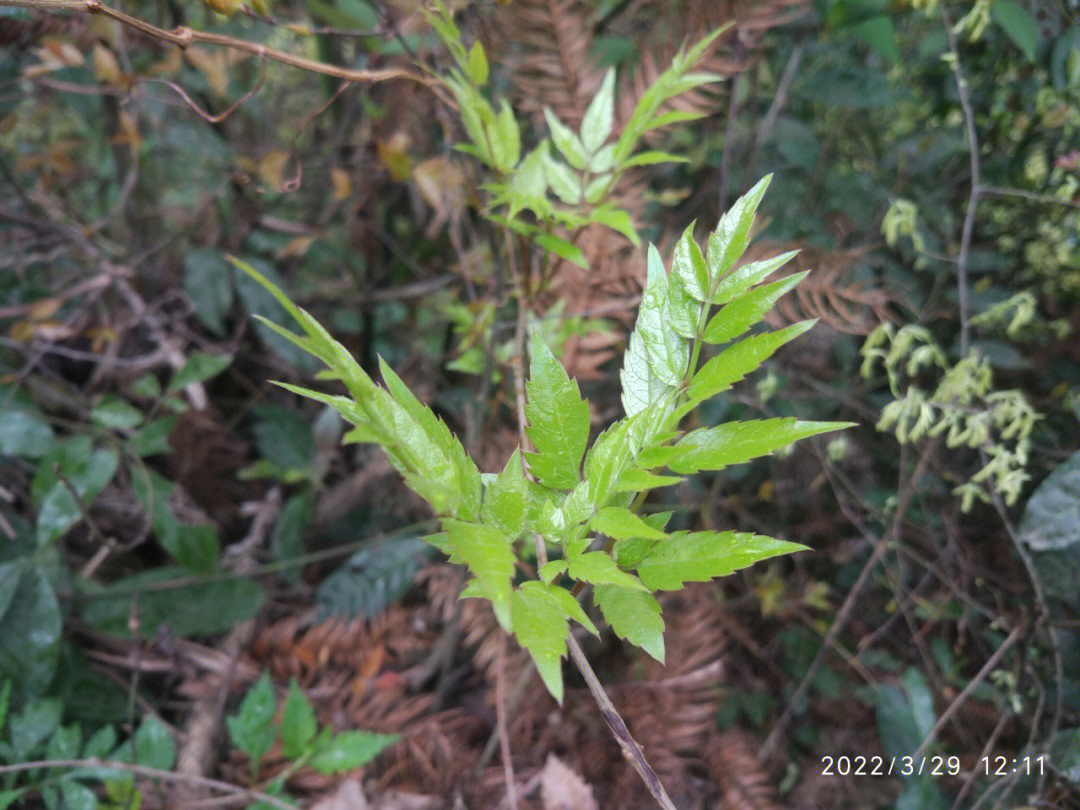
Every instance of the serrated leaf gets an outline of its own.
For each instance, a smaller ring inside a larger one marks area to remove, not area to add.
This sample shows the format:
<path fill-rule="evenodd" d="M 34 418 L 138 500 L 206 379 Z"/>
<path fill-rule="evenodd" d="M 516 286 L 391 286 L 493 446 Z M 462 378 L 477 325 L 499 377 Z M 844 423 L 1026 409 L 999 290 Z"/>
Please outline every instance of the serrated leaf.
<path fill-rule="evenodd" d="M 699 429 L 689 432 L 675 446 L 685 451 L 668 464 L 674 472 L 686 474 L 706 470 L 719 470 L 727 466 L 743 463 L 753 458 L 769 454 L 778 449 L 803 438 L 852 426 L 852 423 L 799 421 L 791 417 L 727 423 L 710 428 Z"/>
<path fill-rule="evenodd" d="M 635 247 L 639 246 L 641 241 L 629 213 L 621 208 L 614 208 L 606 205 L 594 209 L 589 215 L 589 220 L 605 225 L 623 235 L 633 243 Z"/>
<path fill-rule="evenodd" d="M 613 168 L 614 162 L 614 156 L 615 144 L 608 144 L 600 149 L 588 159 L 588 169 L 591 173 L 599 175 L 608 172 Z"/>
<path fill-rule="evenodd" d="M 688 388 L 688 396 L 691 403 L 701 402 L 725 390 L 756 369 L 779 348 L 811 328 L 816 320 L 797 323 L 779 330 L 749 337 L 729 347 L 703 365 L 694 376 Z"/>
<path fill-rule="evenodd" d="M 328 741 L 312 758 L 310 764 L 313 769 L 324 774 L 332 774 L 355 769 L 370 762 L 384 750 L 401 738 L 401 734 L 382 734 L 366 731 L 355 730 L 340 733 Z"/>
<path fill-rule="evenodd" d="M 268 671 L 264 672 L 257 682 L 246 694 L 241 703 L 237 714 L 226 717 L 225 722 L 233 744 L 249 756 L 253 763 L 257 763 L 273 744 L 275 733 L 272 722 L 276 707 L 276 702 L 273 688 Z"/>
<path fill-rule="evenodd" d="M 756 210 L 772 178 L 771 174 L 766 176 L 744 195 L 737 200 L 721 218 L 716 229 L 709 237 L 707 251 L 705 256 L 711 284 L 713 288 L 742 255 L 748 245 L 750 228 L 753 222 Z"/>
<path fill-rule="evenodd" d="M 514 570 L 515 556 L 511 540 L 500 530 L 494 527 L 453 520 L 444 520 L 443 525 L 447 533 L 447 543 L 457 558 L 463 561 L 474 575 L 485 596 L 491 601 L 495 616 L 504 629 L 510 630 L 510 610 L 511 582 Z"/>
<path fill-rule="evenodd" d="M 756 288 L 737 298 L 722 308 L 708 323 L 703 334 L 703 340 L 713 344 L 726 343 L 740 336 L 762 320 L 778 299 L 792 289 L 808 275 L 809 271 L 792 275 L 773 283 Z"/>
<path fill-rule="evenodd" d="M 597 513 L 593 518 L 590 524 L 592 529 L 616 540 L 639 538 L 658 540 L 663 540 L 668 537 L 665 533 L 654 528 L 628 509 L 620 507 L 606 507 Z"/>
<path fill-rule="evenodd" d="M 581 176 L 566 164 L 547 154 L 544 166 L 546 179 L 551 189 L 561 201 L 569 205 L 575 205 L 581 202 L 583 191 Z"/>
<path fill-rule="evenodd" d="M 650 489 L 675 485 L 685 480 L 681 477 L 656 474 L 640 468 L 633 467 L 623 472 L 613 487 L 613 492 L 630 492 L 637 493 Z"/>
<path fill-rule="evenodd" d="M 761 560 L 806 549 L 805 546 L 751 533 L 706 531 L 702 532 L 672 534 L 668 541 L 656 544 L 645 559 L 636 565 L 636 569 L 644 584 L 651 590 L 679 590 L 688 582 L 705 582 L 717 577 L 724 576 Z"/>
<path fill-rule="evenodd" d="M 686 292 L 703 304 L 709 300 L 710 280 L 705 260 L 693 235 L 695 225 L 691 222 L 675 245 L 673 256 L 672 275 L 678 275 Z"/>
<path fill-rule="evenodd" d="M 793 250 L 768 259 L 745 264 L 727 275 L 716 288 L 712 298 L 712 304 L 723 305 L 742 295 L 753 286 L 759 283 L 793 258 L 800 251 Z"/>
<path fill-rule="evenodd" d="M 519 161 L 521 144 L 519 126 L 511 108 L 504 98 L 497 117 L 495 130 L 497 141 L 494 149 L 497 162 L 496 167 L 504 173 L 512 171 Z"/>
<path fill-rule="evenodd" d="M 581 140 L 577 134 L 569 127 L 564 124 L 549 108 L 545 107 L 544 114 L 553 142 L 568 164 L 575 169 L 582 170 L 586 169 L 586 152 Z"/>
<path fill-rule="evenodd" d="M 586 152 L 591 155 L 597 152 L 611 134 L 614 118 L 614 96 L 615 74 L 614 68 L 610 68 L 605 76 L 597 93 L 591 101 L 582 120 L 581 129 L 581 140 Z"/>
<path fill-rule="evenodd" d="M 527 400 L 525 411 L 528 422 L 526 432 L 536 448 L 536 453 L 526 453 L 530 471 L 539 483 L 550 488 L 572 489 L 580 480 L 580 466 L 588 440 L 590 422 L 588 404 L 581 398 L 577 382 L 571 379 L 538 333 L 534 331 L 531 342 L 530 378 L 526 386 Z"/>
<path fill-rule="evenodd" d="M 395 440 L 411 452 L 415 465 L 406 477 L 421 495 L 435 499 L 430 501 L 437 512 L 448 513 L 464 520 L 475 520 L 479 514 L 481 487 L 479 471 L 458 440 L 444 423 L 427 406 L 420 402 L 389 366 L 380 357 L 379 362 L 383 379 L 394 402 L 401 410 L 394 413 Z"/>
<path fill-rule="evenodd" d="M 647 590 L 637 577 L 622 570 L 608 553 L 601 551 L 583 553 L 569 561 L 568 574 L 573 579 L 596 585 L 611 585 L 634 590 Z"/>
<path fill-rule="evenodd" d="M 698 321 L 702 311 L 702 306 L 686 288 L 685 283 L 681 275 L 673 271 L 668 277 L 668 312 L 670 328 L 681 337 L 689 340 L 697 337 Z"/>
<path fill-rule="evenodd" d="M 689 360 L 689 343 L 671 329 L 668 323 L 668 305 L 669 297 L 667 276 L 656 248 L 650 245 L 648 256 L 648 276 L 634 329 L 630 337 L 621 375 L 623 404 L 627 415 L 633 415 L 653 405 L 664 392 L 680 385 Z"/>
<path fill-rule="evenodd" d="M 558 588 L 534 581 L 523 583 L 520 588 L 513 591 L 512 600 L 513 631 L 520 645 L 529 652 L 545 685 L 557 702 L 562 703 L 563 687 L 561 660 L 567 653 L 566 639 L 569 633 L 567 606 L 564 600 L 554 595 Z"/>
<path fill-rule="evenodd" d="M 525 528 L 529 510 L 529 491 L 524 474 L 519 450 L 515 450 L 501 473 L 486 488 L 481 509 L 481 518 L 484 523 L 496 526 L 504 531 L 509 537 L 517 538 Z"/>
<path fill-rule="evenodd" d="M 353 618 L 359 616 L 371 618 L 382 613 L 412 588 L 416 574 L 433 557 L 431 546 L 437 543 L 431 538 L 405 537 L 393 538 L 365 546 L 354 553 L 318 586 L 315 596 L 319 609 L 316 619 L 321 620 L 331 617 Z M 451 549 L 439 547 L 448 555 L 452 553 Z"/>
<path fill-rule="evenodd" d="M 619 638 L 641 648 L 660 663 L 664 663 L 665 653 L 663 634 L 664 628 L 660 604 L 651 593 L 601 584 L 594 589 L 594 599 L 608 623 Z"/>
<path fill-rule="evenodd" d="M 610 495 L 617 490 L 622 476 L 635 465 L 638 454 L 651 445 L 663 428 L 669 413 L 671 394 L 666 399 L 658 400 L 655 407 L 641 411 L 610 426 L 595 442 L 586 456 L 584 467 L 590 504 L 597 509 L 604 507 Z"/>
<path fill-rule="evenodd" d="M 314 739 L 318 730 L 317 723 L 313 708 L 294 677 L 290 683 L 289 691 L 283 706 L 280 728 L 280 735 L 282 743 L 282 752 L 286 758 L 294 759 L 304 753 Z"/>

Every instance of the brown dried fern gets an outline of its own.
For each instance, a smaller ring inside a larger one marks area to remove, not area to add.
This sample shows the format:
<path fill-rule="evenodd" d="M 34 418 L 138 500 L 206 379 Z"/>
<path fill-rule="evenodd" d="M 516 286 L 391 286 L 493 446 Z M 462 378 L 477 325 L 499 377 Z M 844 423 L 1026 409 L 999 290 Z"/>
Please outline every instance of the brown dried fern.
<path fill-rule="evenodd" d="M 751 734 L 737 730 L 729 730 L 714 737 L 710 742 L 704 756 L 707 773 L 720 792 L 719 810 L 780 810 L 779 798 L 772 778 L 759 763 L 756 755 L 757 741 Z"/>

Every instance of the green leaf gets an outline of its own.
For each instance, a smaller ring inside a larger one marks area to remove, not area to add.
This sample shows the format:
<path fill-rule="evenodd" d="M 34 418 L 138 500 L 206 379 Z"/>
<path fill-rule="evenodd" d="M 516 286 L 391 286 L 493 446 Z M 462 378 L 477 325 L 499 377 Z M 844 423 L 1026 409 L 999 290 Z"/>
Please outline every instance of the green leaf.
<path fill-rule="evenodd" d="M 122 638 L 130 638 L 129 620 L 133 607 L 139 611 L 139 637 L 151 638 L 162 625 L 168 625 L 170 632 L 177 637 L 207 636 L 226 631 L 257 614 L 265 601 L 265 592 L 258 583 L 248 578 L 234 577 L 178 587 L 161 588 L 161 584 L 178 579 L 190 579 L 191 571 L 177 566 L 161 566 L 133 576 L 115 580 L 109 587 L 92 592 L 81 609 L 82 619 L 99 630 Z"/>
<path fill-rule="evenodd" d="M 522 466 L 520 450 L 515 450 L 503 470 L 486 489 L 481 510 L 482 522 L 498 527 L 512 538 L 518 537 L 525 529 L 529 508 L 529 491 Z"/>
<path fill-rule="evenodd" d="M 1005 32 L 1031 63 L 1036 62 L 1039 40 L 1038 27 L 1034 19 L 1026 9 L 1014 0 L 995 0 L 991 5 L 991 17 Z"/>
<path fill-rule="evenodd" d="M 77 722 L 67 726 L 58 728 L 50 739 L 46 747 L 45 758 L 50 760 L 71 759 L 77 758 L 82 744 L 81 739 L 82 735 L 81 728 Z"/>
<path fill-rule="evenodd" d="M 22 410 L 1 410 L 0 415 L 0 456 L 16 456 L 33 459 L 46 455 L 53 448 L 54 436 L 52 428 L 44 419 Z"/>
<path fill-rule="evenodd" d="M 98 805 L 97 797 L 95 793 L 84 785 L 69 779 L 60 780 L 59 785 L 63 799 L 65 810 L 94 810 Z"/>
<path fill-rule="evenodd" d="M 254 767 L 273 744 L 275 737 L 275 729 L 272 723 L 276 708 L 276 701 L 269 673 L 265 671 L 257 682 L 247 693 L 242 701 L 237 714 L 225 717 L 225 721 L 232 743 L 250 757 Z"/>
<path fill-rule="evenodd" d="M 574 579 L 596 585 L 610 585 L 633 590 L 647 590 L 637 577 L 622 570 L 607 552 L 600 551 L 585 553 L 571 559 L 568 565 L 568 575 Z"/>
<path fill-rule="evenodd" d="M 655 165 L 665 163 L 684 163 L 689 162 L 688 158 L 684 156 L 662 151 L 651 150 L 636 154 L 620 164 L 620 169 L 625 169 L 640 166 L 644 166 Z"/>
<path fill-rule="evenodd" d="M 380 734 L 367 731 L 354 730 L 340 733 L 334 737 L 314 755 L 310 763 L 312 768 L 323 774 L 332 774 L 355 769 L 370 762 L 384 750 L 401 738 L 401 734 Z"/>
<path fill-rule="evenodd" d="M 136 764 L 147 767 L 168 771 L 174 767 L 176 759 L 176 744 L 172 735 L 162 722 L 151 716 L 147 716 L 143 721 L 133 738 L 134 751 Z"/>
<path fill-rule="evenodd" d="M 842 29 L 842 33 L 866 44 L 886 60 L 894 65 L 899 64 L 901 56 L 899 49 L 895 27 L 890 16 L 882 14 L 873 16 Z"/>
<path fill-rule="evenodd" d="M 317 588 L 316 595 L 320 620 L 335 616 L 351 619 L 357 616 L 374 617 L 383 612 L 412 588 L 417 572 L 433 557 L 433 550 L 423 538 L 406 536 L 390 538 L 356 551 Z"/>
<path fill-rule="evenodd" d="M 717 344 L 727 342 L 740 336 L 762 320 L 778 299 L 789 291 L 806 277 L 809 271 L 792 275 L 773 283 L 759 287 L 737 298 L 722 308 L 708 323 L 703 334 L 703 339 L 708 343 Z"/>
<path fill-rule="evenodd" d="M 83 758 L 107 758 L 116 746 L 117 742 L 117 735 L 115 727 L 111 725 L 106 725 L 93 734 L 87 742 L 82 753 Z"/>
<path fill-rule="evenodd" d="M 605 506 L 611 494 L 619 490 L 622 476 L 634 466 L 639 453 L 654 442 L 665 424 L 670 410 L 668 400 L 658 400 L 656 407 L 641 411 L 610 426 L 596 441 L 590 449 L 585 460 L 585 470 L 590 506 L 598 509 Z"/>
<path fill-rule="evenodd" d="M 581 140 L 577 134 L 569 127 L 564 124 L 549 108 L 545 107 L 544 113 L 551 136 L 553 142 L 568 164 L 579 171 L 586 169 L 586 152 Z"/>
<path fill-rule="evenodd" d="M 566 641 L 569 631 L 565 601 L 555 596 L 553 592 L 561 589 L 533 581 L 524 583 L 520 588 L 513 591 L 512 600 L 512 621 L 514 634 L 520 645 L 529 652 L 546 687 L 561 706 L 563 697 L 563 686 L 561 662 L 567 651 Z"/>
<path fill-rule="evenodd" d="M 634 226 L 633 221 L 629 213 L 622 209 L 605 205 L 597 208 L 590 212 L 589 217 L 590 221 L 600 223 L 614 230 L 627 237 L 636 247 L 640 246 L 641 239 Z"/>
<path fill-rule="evenodd" d="M 702 312 L 703 307 L 686 288 L 685 283 L 681 275 L 673 271 L 668 277 L 669 294 L 668 299 L 668 314 L 670 328 L 679 336 L 689 340 L 697 337 L 698 322 Z"/>
<path fill-rule="evenodd" d="M 508 173 L 516 167 L 520 158 L 520 150 L 521 146 L 519 126 L 510 106 L 504 98 L 497 118 L 495 131 L 497 142 L 494 146 L 496 157 L 496 167 L 504 173 Z"/>
<path fill-rule="evenodd" d="M 203 382 L 219 374 L 231 365 L 234 356 L 229 354 L 214 355 L 198 352 L 191 355 L 173 377 L 166 389 L 167 392 L 178 391 L 189 385 Z"/>
<path fill-rule="evenodd" d="M 0 790 L 0 810 L 6 810 L 15 803 L 29 788 L 22 788 L 11 790 Z"/>
<path fill-rule="evenodd" d="M 594 599 L 608 623 L 619 638 L 641 648 L 660 663 L 664 663 L 665 653 L 663 634 L 664 626 L 659 603 L 651 593 L 608 585 L 600 585 L 595 588 Z"/>
<path fill-rule="evenodd" d="M 1053 470 L 1032 493 L 1018 526 L 1018 539 L 1029 549 L 1035 574 L 1044 590 L 1050 597 L 1075 607 L 1080 607 L 1080 452 L 1076 452 Z"/>
<path fill-rule="evenodd" d="M 811 328 L 816 321 L 811 320 L 797 323 L 779 330 L 749 337 L 727 348 L 704 364 L 693 377 L 688 389 L 688 395 L 690 403 L 698 403 L 723 391 L 756 369 L 779 348 Z"/>
<path fill-rule="evenodd" d="M 17 685 L 31 694 L 41 694 L 50 686 L 56 669 L 62 626 L 62 618 L 58 602 L 46 575 L 40 568 L 17 561 L 0 566 L 0 592 L 7 591 L 7 610 L 1 615 L 3 630 L 0 634 L 0 679 L 10 679 Z"/>
<path fill-rule="evenodd" d="M 217 250 L 211 249 L 200 249 L 187 254 L 184 259 L 184 289 L 194 305 L 196 317 L 210 332 L 219 337 L 225 336 L 224 317 L 232 306 L 234 295 L 234 289 L 229 267 Z"/>
<path fill-rule="evenodd" d="M 230 259 L 244 273 L 237 277 L 236 290 L 243 309 L 249 316 L 257 316 L 256 333 L 264 344 L 290 365 L 309 371 L 318 368 L 309 355 L 321 356 L 286 336 L 284 326 L 289 315 L 302 323 L 301 312 L 293 305 L 283 303 L 288 300 L 281 291 L 282 279 L 272 265 L 258 258 L 250 257 L 243 261 L 236 259 Z"/>
<path fill-rule="evenodd" d="M 295 759 L 305 752 L 315 737 L 318 730 L 314 710 L 294 677 L 290 682 L 289 691 L 283 707 L 280 729 L 282 744 L 282 752 L 286 758 Z"/>
<path fill-rule="evenodd" d="M 311 524 L 313 517 L 313 505 L 310 493 L 305 490 L 290 497 L 283 505 L 269 537 L 269 548 L 274 562 L 287 562 L 295 560 L 304 554 L 303 532 Z M 301 565 L 280 570 L 280 574 L 285 581 L 294 584 L 299 580 Z"/>
<path fill-rule="evenodd" d="M 11 718 L 9 736 L 12 755 L 8 760 L 12 762 L 28 761 L 46 739 L 50 737 L 60 725 L 63 712 L 63 703 L 58 699 L 45 699 L 29 702 L 21 712 Z"/>
<path fill-rule="evenodd" d="M 614 165 L 614 158 L 615 144 L 608 144 L 600 149 L 588 159 L 588 171 L 595 175 L 601 175 L 607 178 L 606 182 L 610 182 L 611 175 L 610 172 Z"/>
<path fill-rule="evenodd" d="M 90 413 L 91 421 L 96 424 L 107 429 L 120 430 L 126 430 L 138 426 L 143 420 L 144 416 L 141 410 L 137 408 L 116 394 L 109 394 L 104 397 L 100 403 L 93 407 Z"/>
<path fill-rule="evenodd" d="M 677 459 L 673 459 L 668 465 L 674 472 L 686 474 L 706 470 L 719 470 L 727 466 L 743 463 L 751 459 L 766 455 L 793 442 L 810 436 L 851 427 L 853 423 L 799 421 L 794 418 L 776 418 L 772 419 L 724 423 L 715 427 L 694 430 L 684 436 L 675 446 L 685 451 Z"/>
<path fill-rule="evenodd" d="M 545 156 L 544 166 L 546 179 L 551 189 L 561 201 L 569 205 L 575 205 L 581 202 L 583 193 L 582 181 L 580 175 L 564 163 L 554 158 L 549 155 Z"/>
<path fill-rule="evenodd" d="M 678 275 L 686 292 L 702 303 L 708 302 L 709 298 L 710 285 L 709 274 L 704 257 L 693 235 L 695 224 L 691 223 L 686 229 L 676 244 L 674 251 L 672 269 L 673 275 Z"/>
<path fill-rule="evenodd" d="M 746 264 L 727 275 L 720 283 L 713 294 L 712 299 L 712 304 L 723 305 L 746 293 L 751 287 L 759 283 L 800 252 L 796 250 L 787 252 L 771 258 Z"/>
<path fill-rule="evenodd" d="M 118 467 L 119 455 L 115 449 L 107 448 L 93 450 L 92 443 L 87 437 L 75 437 L 64 442 L 42 459 L 34 484 L 39 491 L 49 486 L 41 501 L 37 517 L 36 533 L 38 544 L 43 546 L 59 538 L 81 519 L 82 511 L 70 489 L 75 490 L 86 507 L 90 506 L 114 475 Z M 61 480 L 53 471 L 51 462 L 55 459 L 59 463 L 60 472 L 67 482 Z M 87 441 L 76 441 L 81 438 Z"/>
<path fill-rule="evenodd" d="M 710 235 L 705 259 L 713 289 L 720 280 L 742 255 L 749 243 L 750 231 L 758 205 L 772 179 L 772 174 L 766 176 L 744 195 L 737 200 L 721 218 L 715 231 Z"/>
<path fill-rule="evenodd" d="M 587 260 L 580 248 L 561 238 L 548 233 L 536 233 L 533 237 L 533 241 L 543 249 L 563 259 L 572 263 L 585 270 L 589 269 Z"/>
<path fill-rule="evenodd" d="M 530 345 L 531 360 L 529 381 L 526 386 L 527 400 L 525 411 L 528 422 L 526 431 L 537 451 L 526 453 L 530 471 L 539 483 L 550 488 L 572 489 L 580 479 L 580 466 L 588 440 L 590 421 L 588 403 L 581 398 L 577 382 L 570 379 L 565 370 L 538 333 L 534 331 Z"/>
<path fill-rule="evenodd" d="M 469 80 L 479 87 L 485 85 L 488 79 L 489 71 L 489 67 L 485 52 L 481 43 L 478 39 L 473 44 L 469 51 L 468 56 L 467 68 Z"/>
<path fill-rule="evenodd" d="M 390 395 L 401 410 L 394 413 L 394 438 L 400 447 L 410 451 L 402 458 L 413 464 L 412 468 L 402 470 L 411 486 L 429 501 L 438 513 L 453 515 L 463 520 L 475 520 L 479 515 L 481 488 L 479 471 L 458 440 L 447 427 L 429 408 L 419 401 L 388 365 L 380 358 L 380 369 Z"/>
<path fill-rule="evenodd" d="M 680 386 L 689 361 L 689 344 L 668 326 L 669 296 L 667 276 L 656 248 L 650 245 L 648 253 L 648 275 L 634 329 L 631 333 L 621 374 L 623 406 L 627 415 L 633 415 L 650 407 L 668 390 Z"/>
<path fill-rule="evenodd" d="M 442 521 L 447 534 L 447 542 L 456 557 L 465 563 L 476 578 L 484 594 L 491 602 L 495 616 L 504 629 L 510 630 L 510 614 L 511 582 L 514 570 L 515 556 L 511 539 L 495 527 L 462 522 L 450 519 Z"/>
<path fill-rule="evenodd" d="M 211 571 L 216 565 L 220 557 L 220 543 L 217 530 L 212 524 L 199 524 L 197 525 L 179 525 L 174 548 L 166 548 L 181 564 L 193 571 L 203 573 Z"/>
<path fill-rule="evenodd" d="M 594 516 L 590 524 L 592 529 L 614 539 L 619 540 L 638 538 L 661 540 L 667 539 L 667 534 L 654 528 L 628 509 L 620 507 L 608 507 L 603 509 Z"/>
<path fill-rule="evenodd" d="M 316 453 L 311 423 L 295 410 L 277 405 L 261 405 L 254 408 L 252 412 L 255 420 L 251 428 L 257 449 L 262 457 L 269 460 L 282 469 L 306 469 L 312 464 Z"/>
<path fill-rule="evenodd" d="M 761 560 L 806 549 L 805 546 L 749 533 L 705 531 L 701 532 L 672 534 L 670 539 L 653 547 L 649 555 L 636 566 L 640 578 L 650 590 L 679 590 L 688 582 L 702 582 L 731 573 Z"/>
<path fill-rule="evenodd" d="M 130 437 L 129 444 L 133 451 L 140 457 L 171 453 L 172 449 L 169 443 L 169 437 L 177 422 L 177 416 L 170 415 L 155 419 L 145 424 Z"/>
<path fill-rule="evenodd" d="M 10 701 L 12 689 L 12 681 L 6 678 L 0 686 L 0 731 L 3 731 L 7 717 L 7 715 L 10 705 Z M 0 607 L 0 618 L 2 618 L 3 612 L 7 605 L 4 605 Z M 3 577 L 2 568 L 0 568 L 0 584 Z"/>
<path fill-rule="evenodd" d="M 614 118 L 614 96 L 615 74 L 614 68 L 610 68 L 603 79 L 600 89 L 591 101 L 583 117 L 581 127 L 581 138 L 585 151 L 591 155 L 597 152 L 607 140 L 611 134 Z"/>
<path fill-rule="evenodd" d="M 921 674 L 913 668 L 909 668 L 901 678 L 906 694 L 890 684 L 878 687 L 875 701 L 878 730 L 882 744 L 889 755 L 904 755 L 916 750 L 935 723 L 932 694 Z"/>

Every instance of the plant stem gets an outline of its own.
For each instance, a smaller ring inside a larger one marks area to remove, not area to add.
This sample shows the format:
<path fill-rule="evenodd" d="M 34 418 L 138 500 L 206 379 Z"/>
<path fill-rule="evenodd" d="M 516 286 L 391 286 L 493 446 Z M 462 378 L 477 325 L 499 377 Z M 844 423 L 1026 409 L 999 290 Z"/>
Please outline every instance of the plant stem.
<path fill-rule="evenodd" d="M 48 768 L 105 768 L 124 771 L 139 776 L 164 782 L 183 783 L 215 790 L 219 792 L 241 796 L 253 801 L 260 801 L 282 810 L 296 810 L 295 806 L 271 795 L 223 781 L 205 777 L 189 775 L 127 763 L 90 758 L 35 761 L 5 766 L 0 766 L 0 775 L 9 774 Z"/>

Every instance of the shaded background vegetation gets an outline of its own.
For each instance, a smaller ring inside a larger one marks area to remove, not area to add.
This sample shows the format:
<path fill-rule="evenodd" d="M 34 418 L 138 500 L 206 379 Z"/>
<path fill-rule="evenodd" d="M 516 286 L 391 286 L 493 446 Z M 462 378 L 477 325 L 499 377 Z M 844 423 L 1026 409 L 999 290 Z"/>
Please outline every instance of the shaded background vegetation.
<path fill-rule="evenodd" d="M 311 380 L 309 360 L 249 316 L 283 317 L 270 297 L 225 261 L 234 254 L 288 289 L 371 369 L 381 355 L 451 424 L 485 472 L 500 470 L 517 442 L 510 371 L 517 306 L 503 232 L 483 215 L 490 175 L 452 145 L 463 139 L 460 115 L 434 82 L 402 79 L 352 84 L 203 43 L 182 50 L 102 16 L 0 8 L 0 667 L 3 764 L 113 752 L 82 741 L 112 726 L 116 745 L 138 729 L 164 747 L 157 766 L 265 787 L 219 724 L 265 669 L 283 693 L 295 676 L 324 724 L 403 735 L 361 773 L 366 794 L 392 808 L 399 790 L 492 809 L 503 799 L 502 770 L 486 750 L 494 723 L 495 624 L 485 607 L 455 601 L 462 582 L 422 541 L 430 514 L 368 449 L 340 449 L 337 419 L 265 382 Z M 773 316 L 777 324 L 818 317 L 819 325 L 700 419 L 701 425 L 754 413 L 858 421 L 861 428 L 653 495 L 646 509 L 675 512 L 676 528 L 750 528 L 815 550 L 666 597 L 667 669 L 606 639 L 591 650 L 620 710 L 673 794 L 688 807 L 1080 807 L 1080 342 L 1080 23 L 1076 3 L 749 2 L 457 2 L 464 39 L 485 44 L 493 92 L 512 100 L 528 147 L 547 134 L 543 107 L 576 126 L 609 65 L 618 68 L 617 117 L 621 122 L 680 45 L 732 21 L 703 63 L 726 80 L 678 98 L 673 107 L 706 117 L 666 128 L 649 143 L 688 160 L 636 169 L 614 191 L 642 235 L 666 251 L 692 218 L 705 227 L 764 173 L 775 172 L 755 255 L 796 247 L 809 277 Z M 535 323 L 588 395 L 597 432 L 618 414 L 617 373 L 644 279 L 644 254 L 616 231 L 595 225 L 565 233 L 589 268 L 532 249 L 523 255 Z M 268 8 L 140 1 L 120 9 L 163 28 L 190 24 L 354 69 L 404 68 L 419 78 L 445 74 L 451 60 L 414 2 L 284 0 Z M 552 752 L 579 774 L 603 807 L 649 806 L 579 687 L 561 713 L 510 655 L 510 736 L 519 778 L 528 783 Z M 935 777 L 823 775 L 822 756 L 916 754 L 957 758 Z M 0 788 L 36 787 L 19 800 L 86 807 L 107 800 L 48 774 L 0 774 Z M 303 767 L 286 784 L 302 803 L 341 794 L 340 779 Z M 143 806 L 177 805 L 194 787 L 143 788 Z M 263 762 L 264 775 L 284 766 L 279 746 Z M 553 807 L 535 790 L 521 805 Z"/>

